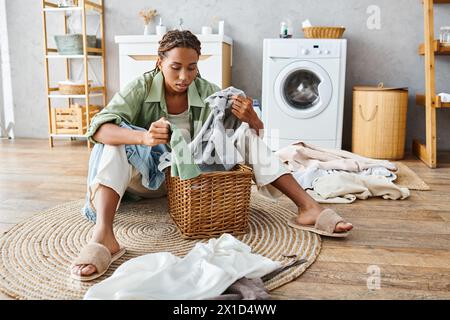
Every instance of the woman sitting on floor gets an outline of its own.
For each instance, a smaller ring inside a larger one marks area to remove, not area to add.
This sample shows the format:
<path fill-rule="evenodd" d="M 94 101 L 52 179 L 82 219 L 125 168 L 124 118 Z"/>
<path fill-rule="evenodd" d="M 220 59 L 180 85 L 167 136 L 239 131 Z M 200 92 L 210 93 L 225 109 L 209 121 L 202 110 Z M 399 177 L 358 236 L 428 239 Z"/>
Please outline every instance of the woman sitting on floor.
<path fill-rule="evenodd" d="M 190 32 L 174 30 L 166 33 L 160 42 L 157 65 L 154 71 L 146 73 L 133 81 L 113 97 L 108 106 L 93 118 L 87 136 L 92 142 L 102 144 L 103 150 L 97 160 L 91 154 L 91 161 L 95 160 L 95 174 L 89 177 L 87 203 L 85 214 L 95 225 L 91 240 L 71 266 L 72 277 L 82 280 L 91 280 L 105 273 L 111 262 L 124 253 L 115 237 L 113 230 L 114 215 L 126 190 L 141 197 L 157 197 L 165 194 L 164 183 L 156 190 L 150 190 L 142 185 L 142 173 L 130 163 L 130 156 L 126 151 L 125 145 L 156 148 L 170 142 L 169 124 L 174 123 L 177 127 L 186 131 L 188 138 L 193 138 L 198 133 L 211 110 L 204 102 L 206 98 L 220 90 L 220 88 L 200 77 L 197 65 L 201 52 L 201 45 L 197 37 Z M 240 141 L 238 148 L 246 163 L 253 169 L 254 179 L 261 193 L 275 198 L 285 193 L 298 207 L 298 215 L 290 225 L 333 237 L 346 236 L 353 226 L 340 217 L 332 209 L 325 209 L 306 193 L 280 161 L 265 144 L 258 134 L 264 126 L 252 108 L 252 99 L 233 95 L 232 113 L 252 130 L 247 130 Z M 124 122 L 147 130 L 131 130 L 120 125 Z M 250 159 L 264 159 L 265 164 L 251 163 Z M 267 162 L 272 170 L 267 171 Z"/>

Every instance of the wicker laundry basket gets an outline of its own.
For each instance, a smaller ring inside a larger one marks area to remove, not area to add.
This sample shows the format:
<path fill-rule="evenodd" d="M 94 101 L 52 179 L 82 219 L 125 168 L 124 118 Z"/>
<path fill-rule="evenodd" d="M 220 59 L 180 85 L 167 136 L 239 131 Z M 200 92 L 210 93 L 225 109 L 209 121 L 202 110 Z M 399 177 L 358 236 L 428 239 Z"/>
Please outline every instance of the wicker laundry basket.
<path fill-rule="evenodd" d="M 80 82 L 66 81 L 59 81 L 58 84 L 59 93 L 65 95 L 84 95 L 86 94 L 85 87 L 85 83 Z M 88 88 L 92 88 L 92 82 L 90 79 L 88 82 Z"/>
<path fill-rule="evenodd" d="M 353 92 L 353 117 L 352 140 L 352 152 L 359 154 L 366 157 L 381 159 L 397 160 L 404 158 L 405 139 L 406 123 L 408 100 L 408 92 L 407 88 L 386 88 L 381 84 L 377 87 L 354 87 Z"/>
<path fill-rule="evenodd" d="M 319 26 L 315 27 L 307 27 L 303 28 L 303 32 L 304 32 L 306 38 L 330 38 L 337 39 L 342 38 L 345 28 L 343 27 L 322 27 Z"/>
<path fill-rule="evenodd" d="M 170 168 L 165 171 L 169 213 L 180 231 L 184 239 L 200 239 L 217 237 L 224 233 L 236 235 L 247 233 L 248 228 L 252 170 L 247 166 L 239 164 L 229 171 L 220 171 L 204 173 L 194 179 L 182 180 L 178 177 L 170 177 Z"/>

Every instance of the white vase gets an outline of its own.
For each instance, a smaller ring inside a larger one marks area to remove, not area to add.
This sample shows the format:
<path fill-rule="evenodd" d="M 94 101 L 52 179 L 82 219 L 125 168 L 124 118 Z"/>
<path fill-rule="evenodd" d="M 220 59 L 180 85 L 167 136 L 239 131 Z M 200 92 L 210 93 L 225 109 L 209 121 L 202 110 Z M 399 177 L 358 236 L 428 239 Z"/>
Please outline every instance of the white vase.
<path fill-rule="evenodd" d="M 144 26 L 144 35 L 149 35 L 150 34 L 150 30 L 148 24 L 147 24 L 145 25 Z"/>

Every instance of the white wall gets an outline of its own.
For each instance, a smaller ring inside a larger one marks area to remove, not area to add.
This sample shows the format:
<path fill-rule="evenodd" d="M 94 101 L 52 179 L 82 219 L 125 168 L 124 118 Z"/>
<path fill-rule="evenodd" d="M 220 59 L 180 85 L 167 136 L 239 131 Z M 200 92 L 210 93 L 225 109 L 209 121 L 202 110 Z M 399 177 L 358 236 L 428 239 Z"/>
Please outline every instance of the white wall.
<path fill-rule="evenodd" d="M 382 81 L 387 86 L 407 86 L 410 90 L 410 102 L 407 127 L 407 147 L 411 147 L 411 138 L 424 137 L 424 109 L 414 104 L 414 94 L 424 91 L 424 73 L 423 58 L 417 55 L 418 44 L 423 41 L 423 12 L 420 0 L 285 0 L 281 1 L 271 0 L 199 0 L 195 1 L 179 0 L 130 0 L 126 1 L 106 0 L 106 19 L 107 75 L 109 98 L 119 89 L 118 48 L 114 41 L 115 35 L 141 34 L 144 28 L 138 14 L 140 9 L 150 7 L 161 13 L 165 24 L 172 27 L 176 25 L 179 17 L 183 17 L 185 27 L 197 33 L 201 31 L 201 26 L 211 21 L 211 17 L 217 16 L 226 21 L 226 34 L 234 39 L 233 70 L 233 85 L 244 90 L 255 98 L 261 98 L 262 54 L 262 39 L 278 36 L 279 22 L 287 16 L 294 22 L 294 37 L 303 37 L 300 27 L 302 21 L 308 18 L 316 25 L 344 25 L 347 29 L 345 36 L 348 40 L 348 60 L 344 123 L 344 147 L 349 147 L 351 142 L 352 87 L 356 85 L 376 84 Z M 45 95 L 41 14 L 40 1 L 20 0 L 7 0 L 8 15 L 17 19 L 8 19 L 10 38 L 16 120 L 16 132 L 18 137 L 47 137 L 47 116 Z M 450 149 L 450 140 L 446 139 L 450 131 L 450 111 L 438 109 L 438 149 Z M 437 91 L 450 90 L 449 72 L 450 60 L 438 58 L 437 62 L 438 70 L 442 68 L 437 77 Z M 368 17 L 367 8 L 373 4 L 381 10 L 381 30 L 369 30 L 366 25 Z M 436 11 L 436 27 L 449 23 L 450 7 L 440 5 Z"/>
<path fill-rule="evenodd" d="M 9 137 L 14 138 L 15 134 L 15 129 L 14 131 L 15 123 L 12 87 L 12 80 L 10 63 L 9 44 L 7 22 L 6 0 L 0 0 L 0 74 L 0 93 L 1 91 L 0 100 L 0 137 Z"/>
<path fill-rule="evenodd" d="M 3 94 L 2 77 L 0 76 L 0 137 L 5 137 L 6 135 L 3 128 L 5 128 L 4 117 L 4 105 Z M 2 66 L 0 62 L 0 75 L 2 74 Z M 0 45 L 0 51 L 1 49 L 1 43 Z"/>
<path fill-rule="evenodd" d="M 0 55 L 0 137 L 6 137 L 7 135 L 5 131 L 4 110 L 3 88 L 2 73 L 2 59 Z M 1 1 L 0 2 L 0 19 L 3 19 L 4 16 L 6 16 L 6 7 L 2 1 L 5 2 L 3 0 Z M 8 33 L 3 30 L 2 31 L 0 26 L 0 37 Z M 2 41 L 0 41 L 0 52 L 2 52 Z"/>

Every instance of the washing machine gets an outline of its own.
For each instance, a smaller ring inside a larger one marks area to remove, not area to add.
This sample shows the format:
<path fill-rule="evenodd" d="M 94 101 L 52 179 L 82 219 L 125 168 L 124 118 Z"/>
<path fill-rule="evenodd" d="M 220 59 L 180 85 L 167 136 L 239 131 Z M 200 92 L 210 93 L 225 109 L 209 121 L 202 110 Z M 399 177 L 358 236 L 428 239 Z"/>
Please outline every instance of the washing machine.
<path fill-rule="evenodd" d="M 263 56 L 262 111 L 262 118 L 264 125 L 264 139 L 268 146 L 274 151 L 298 141 L 302 141 L 326 148 L 342 149 L 342 135 L 347 45 L 346 39 L 264 39 Z"/>

